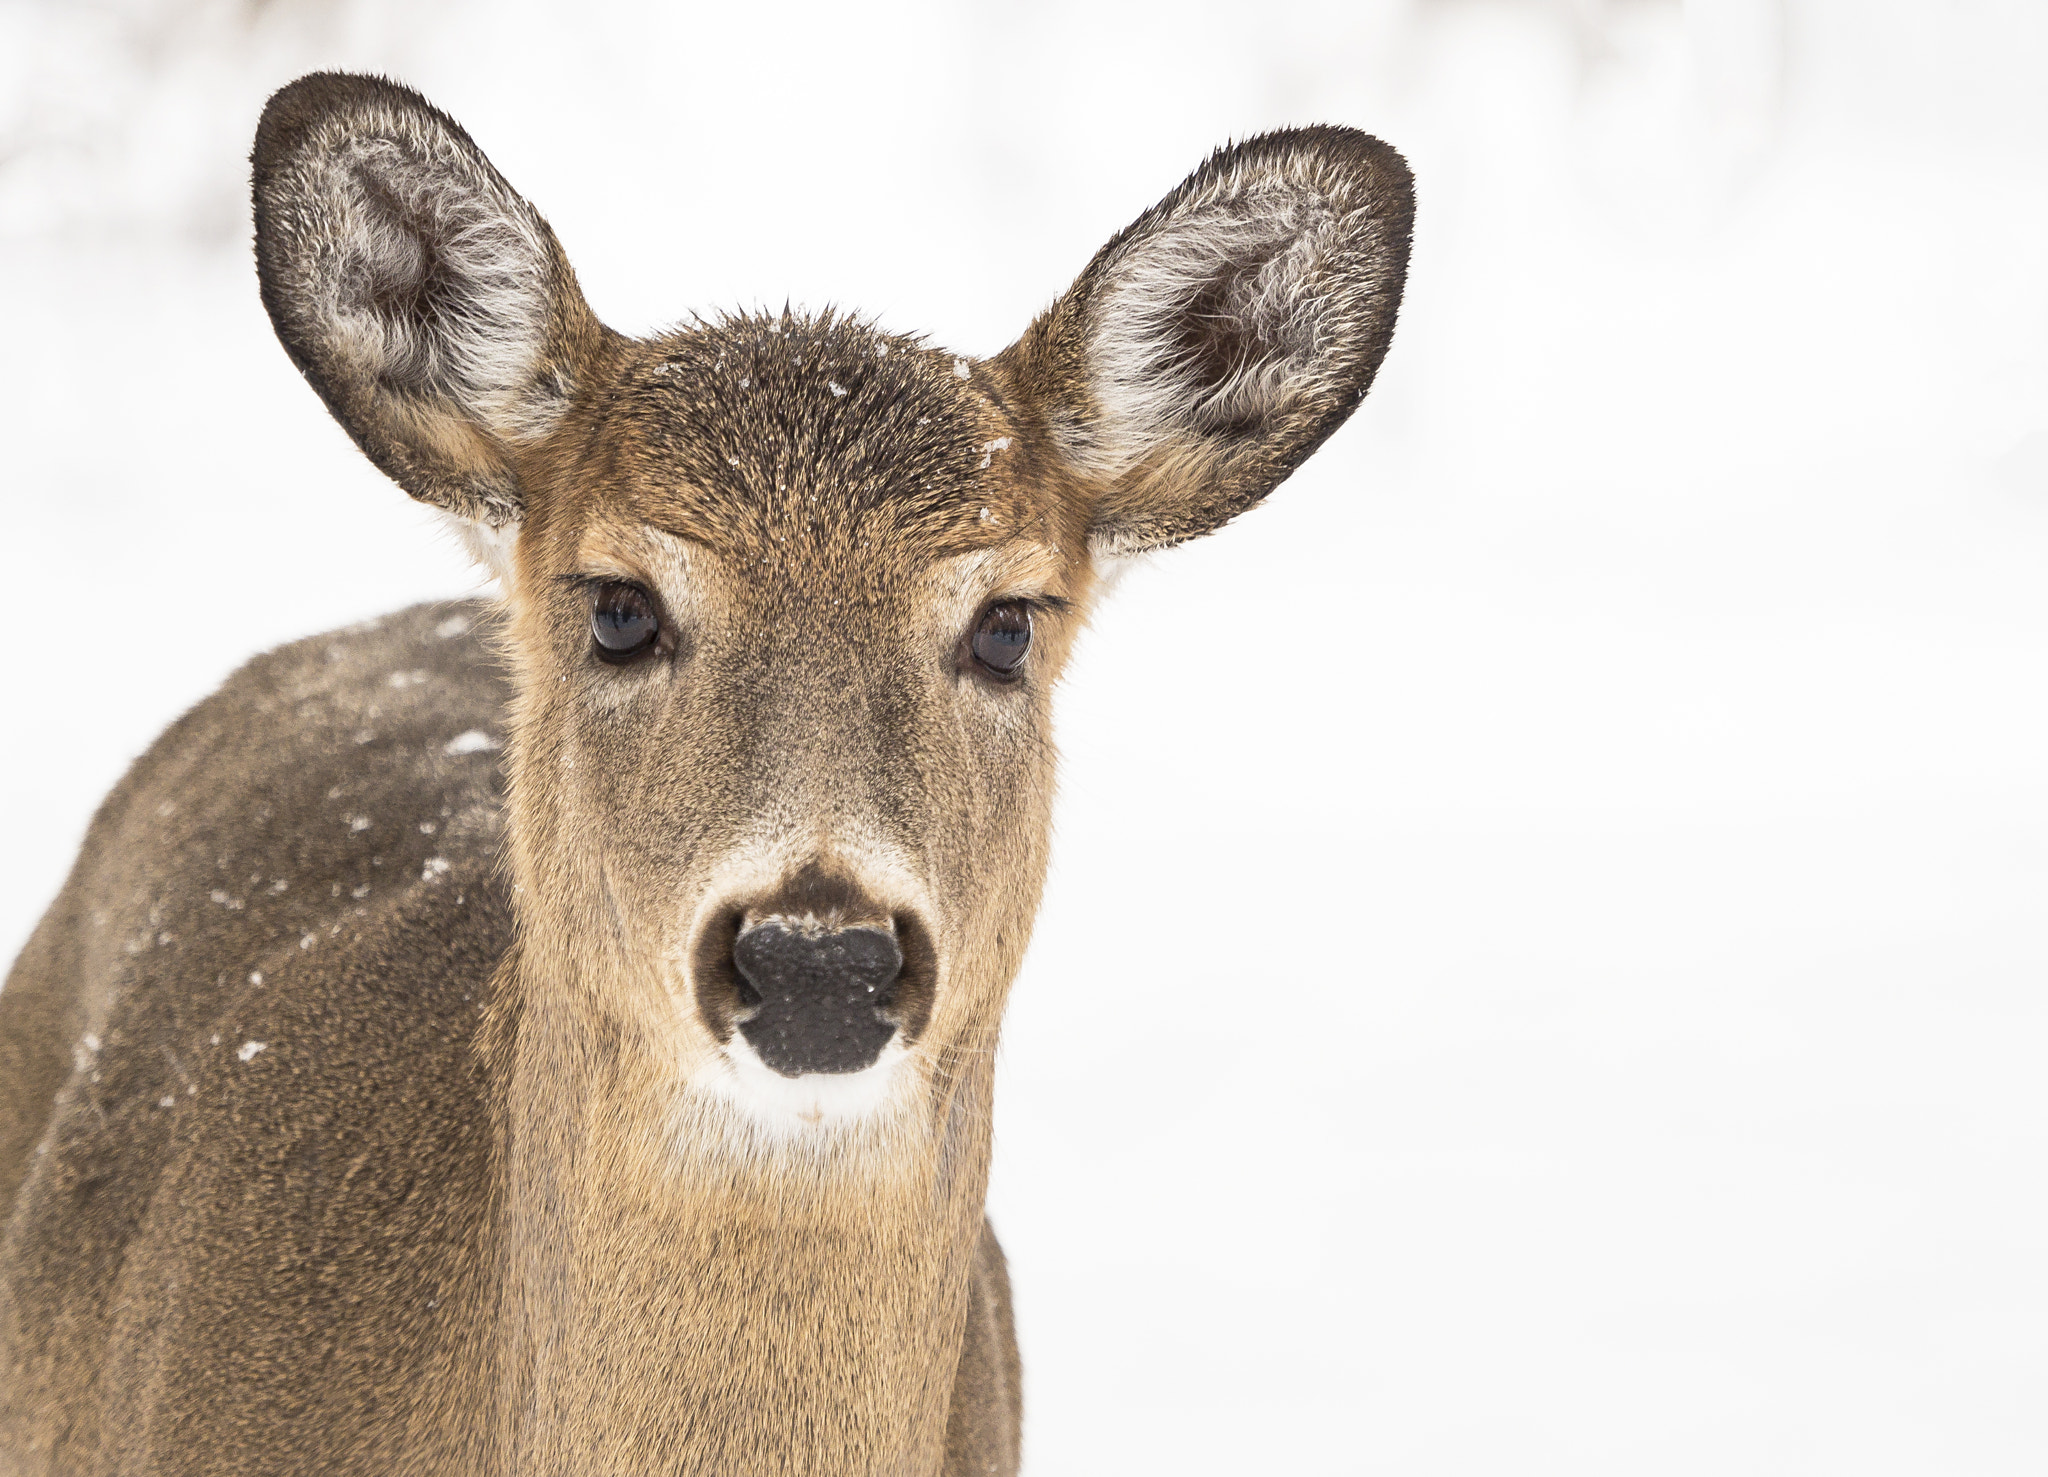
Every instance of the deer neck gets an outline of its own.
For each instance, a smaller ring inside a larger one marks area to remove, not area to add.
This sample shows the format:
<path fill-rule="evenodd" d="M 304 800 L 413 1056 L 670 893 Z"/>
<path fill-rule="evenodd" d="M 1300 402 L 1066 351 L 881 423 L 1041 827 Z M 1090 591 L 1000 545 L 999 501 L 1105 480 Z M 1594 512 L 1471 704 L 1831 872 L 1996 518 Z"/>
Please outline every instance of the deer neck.
<path fill-rule="evenodd" d="M 764 1134 L 730 1105 L 698 1099 L 682 1088 L 659 989 L 604 947 L 525 929 L 502 979 L 508 1006 L 497 1052 L 503 1096 L 499 1202 L 504 1241 L 500 1364 L 509 1468 L 554 1473 L 790 1471 L 847 1475 L 936 1473 L 965 1323 L 968 1281 L 981 1232 L 989 1147 L 990 1072 L 987 1053 L 970 1053 L 917 1110 L 836 1134 Z"/>

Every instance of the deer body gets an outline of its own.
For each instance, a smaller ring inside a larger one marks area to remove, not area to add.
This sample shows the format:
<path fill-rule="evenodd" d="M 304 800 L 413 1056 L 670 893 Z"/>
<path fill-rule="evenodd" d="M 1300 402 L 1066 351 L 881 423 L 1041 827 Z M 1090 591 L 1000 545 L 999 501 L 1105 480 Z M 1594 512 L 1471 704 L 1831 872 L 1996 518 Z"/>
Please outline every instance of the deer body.
<path fill-rule="evenodd" d="M 165 734 L 102 807 L 71 877 L 0 997 L 0 1473 L 1010 1473 L 1018 1465 L 1019 1380 L 1003 1260 L 985 1221 L 993 1042 L 1044 876 L 1050 798 L 1049 690 L 1108 558 L 1197 536 L 1261 498 L 1349 414 L 1385 351 L 1406 261 L 1407 173 L 1385 146 L 1338 129 L 1272 136 L 1226 151 L 1115 241 L 1011 351 L 973 362 L 841 318 L 733 318 L 634 342 L 593 319 L 550 232 L 450 120 L 388 82 L 316 75 L 272 100 L 255 151 L 263 295 L 287 350 L 365 452 L 408 490 L 456 517 L 506 582 L 503 606 L 430 605 L 260 657 Z"/>
<path fill-rule="evenodd" d="M 590 1094 L 616 1095 L 613 1143 L 621 1172 L 588 1180 L 562 1220 L 588 1228 L 556 1258 L 527 1246 L 544 1276 L 573 1277 L 631 1315 L 558 1331 L 555 1364 L 523 1369 L 507 1335 L 504 1269 L 522 1241 L 560 1236 L 498 1178 L 492 1131 L 513 1081 L 473 1045 L 505 1001 L 493 989 L 514 936 L 512 903 L 496 859 L 504 827 L 499 757 L 508 692 L 479 635 L 489 611 L 477 603 L 417 607 L 367 629 L 304 641 L 256 660 L 164 736 L 102 807 L 79 867 L 9 980 L 9 1089 L 42 1102 L 8 1101 L 4 1191 L 24 1205 L 7 1244 L 11 1351 L 34 1349 L 61 1378 L 45 1382 L 34 1360 L 7 1369 L 0 1411 L 51 1472 L 115 1470 L 104 1454 L 152 1452 L 151 1471 L 488 1471 L 502 1381 L 541 1382 L 564 1404 L 631 1369 L 635 1386 L 601 1392 L 613 1420 L 688 1383 L 713 1470 L 773 1469 L 770 1455 L 742 1444 L 794 1434 L 754 1430 L 729 1407 L 764 1393 L 732 1380 L 751 1314 L 832 1331 L 886 1398 L 860 1402 L 884 1429 L 843 1411 L 841 1437 L 937 1458 L 954 1401 L 953 1445 L 983 1464 L 1015 1446 L 1013 1373 L 1000 1254 L 983 1234 L 972 1145 L 954 1219 L 888 1218 L 888 1196 L 840 1185 L 807 1208 L 802 1182 L 781 1187 L 785 1204 L 702 1206 L 679 1176 L 634 1165 L 631 1049 L 621 1040 L 580 1068 Z M 815 1276 L 770 1289 L 728 1285 L 738 1252 L 759 1268 L 799 1259 Z M 921 1342 L 964 1343 L 982 1382 L 956 1395 Z M 724 1313 L 712 1362 L 675 1336 L 675 1319 Z M 675 1288 L 706 1293 L 699 1307 L 655 1316 Z M 575 1470 L 569 1453 L 540 1448 L 533 1470 Z M 590 1450 L 602 1470 L 633 1470 L 621 1451 Z M 829 1433 L 834 1414 L 814 1400 L 800 1411 Z M 890 1192 L 934 1193 L 910 1168 Z"/>

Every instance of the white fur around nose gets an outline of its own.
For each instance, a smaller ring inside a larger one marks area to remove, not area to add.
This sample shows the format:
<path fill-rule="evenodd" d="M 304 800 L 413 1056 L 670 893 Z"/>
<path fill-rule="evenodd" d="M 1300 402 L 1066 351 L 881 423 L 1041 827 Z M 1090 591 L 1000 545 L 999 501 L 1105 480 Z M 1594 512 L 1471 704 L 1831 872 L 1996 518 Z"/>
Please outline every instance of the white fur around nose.
<path fill-rule="evenodd" d="M 818 1126 L 855 1124 L 881 1115 L 893 1102 L 909 1074 L 900 1068 L 910 1054 L 899 1033 L 886 1043 L 873 1065 L 853 1073 L 811 1073 L 792 1078 L 779 1074 L 762 1061 L 741 1032 L 736 1031 L 710 1064 L 699 1075 L 699 1085 L 769 1129 L 794 1133 Z"/>

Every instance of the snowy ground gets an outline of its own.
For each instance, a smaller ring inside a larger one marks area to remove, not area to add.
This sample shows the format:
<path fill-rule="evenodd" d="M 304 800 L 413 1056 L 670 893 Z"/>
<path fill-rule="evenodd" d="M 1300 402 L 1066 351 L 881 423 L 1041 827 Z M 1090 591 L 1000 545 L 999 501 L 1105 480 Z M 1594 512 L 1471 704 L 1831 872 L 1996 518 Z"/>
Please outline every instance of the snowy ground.
<path fill-rule="evenodd" d="M 2034 1474 L 2048 1464 L 2048 87 L 2048 15 L 2022 3 L 1449 3 L 835 6 L 775 15 L 734 6 L 0 0 L 0 392 L 6 561 L 0 946 L 25 938 L 101 793 L 162 725 L 258 647 L 474 582 L 454 549 L 354 453 L 274 345 L 248 267 L 239 163 L 264 92 L 315 64 L 393 70 L 452 110 L 555 223 L 599 312 L 629 330 L 718 304 L 843 302 L 976 354 L 998 350 L 1109 235 L 1227 136 L 1320 118 L 1367 126 L 1407 152 L 1423 192 L 1415 268 L 1393 355 L 1365 409 L 1264 511 L 1129 578 L 1085 645 L 1064 691 L 1065 778 L 1055 872 L 1004 1050 L 994 1211 L 1019 1287 L 1033 1473 Z"/>

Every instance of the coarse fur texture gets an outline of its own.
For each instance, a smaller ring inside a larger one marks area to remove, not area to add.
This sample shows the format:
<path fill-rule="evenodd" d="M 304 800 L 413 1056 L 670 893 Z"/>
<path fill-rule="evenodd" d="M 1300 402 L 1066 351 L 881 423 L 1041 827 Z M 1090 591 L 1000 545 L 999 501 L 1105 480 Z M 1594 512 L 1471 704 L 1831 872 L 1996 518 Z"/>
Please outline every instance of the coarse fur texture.
<path fill-rule="evenodd" d="M 1399 156 L 1349 129 L 1289 130 L 1224 150 L 1111 244 L 1015 346 L 978 362 L 836 315 L 729 316 L 630 341 L 595 321 L 551 232 L 453 122 L 395 83 L 322 73 L 277 94 L 254 153 L 259 280 L 281 342 L 362 449 L 409 492 L 444 509 L 506 580 L 501 603 L 428 606 L 261 656 L 165 733 L 102 807 L 69 880 L 0 995 L 0 1473 L 1013 1474 L 1022 1420 L 1007 1276 L 984 1215 L 994 1043 L 1044 880 L 1053 784 L 1049 693 L 1105 576 L 1135 553 L 1207 532 L 1269 492 L 1350 413 L 1388 347 L 1413 205 Z M 761 1057 L 739 938 L 767 926 L 788 1013 L 831 953 L 790 937 L 855 939 L 889 1039 L 873 1054 Z M 660 636 L 628 663 L 592 644 L 598 591 L 637 590 Z M 980 665 L 972 635 L 996 609 L 1028 612 L 1028 652 L 1013 672 Z"/>

